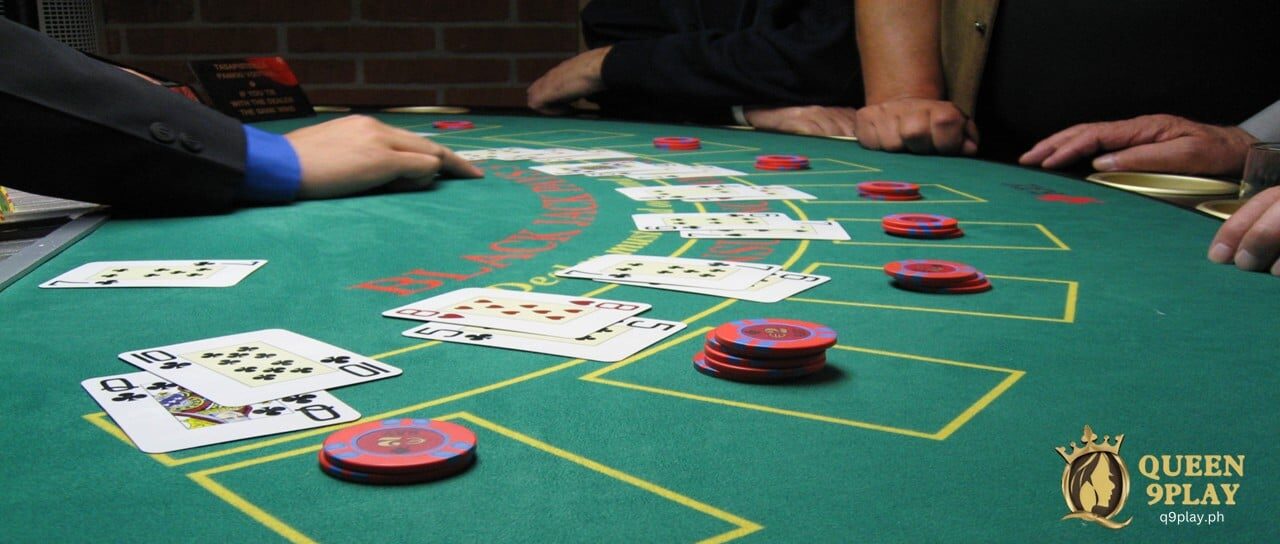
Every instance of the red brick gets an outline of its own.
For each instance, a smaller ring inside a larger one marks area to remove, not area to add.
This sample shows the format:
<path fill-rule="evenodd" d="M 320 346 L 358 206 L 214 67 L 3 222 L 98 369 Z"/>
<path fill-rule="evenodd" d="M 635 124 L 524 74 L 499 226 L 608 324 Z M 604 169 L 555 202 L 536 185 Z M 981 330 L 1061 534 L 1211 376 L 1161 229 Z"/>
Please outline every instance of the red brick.
<path fill-rule="evenodd" d="M 568 28 L 519 27 L 477 27 L 473 28 L 450 28 L 445 30 L 445 49 L 449 51 L 462 52 L 575 52 L 577 48 L 577 39 L 576 30 Z"/>
<path fill-rule="evenodd" d="M 516 9 L 519 20 L 525 21 L 577 23 L 579 10 L 578 0 L 518 0 Z"/>
<path fill-rule="evenodd" d="M 427 27 L 413 28 L 397 27 L 336 26 L 325 27 L 301 27 L 289 28 L 287 36 L 288 50 L 297 53 L 338 52 L 381 52 L 430 51 L 435 49 L 435 30 Z"/>
<path fill-rule="evenodd" d="M 201 0 L 201 17 L 204 22 L 222 23 L 233 22 L 294 22 L 317 21 L 348 21 L 351 17 L 351 0 L 312 0 L 302 1 L 280 0 L 271 1 L 251 0 Z"/>
<path fill-rule="evenodd" d="M 371 106 L 426 105 L 438 105 L 438 91 L 434 89 L 384 89 L 368 87 L 358 88 L 336 88 L 308 89 L 307 94 L 313 104 L 336 105 Z"/>
<path fill-rule="evenodd" d="M 286 59 L 289 65 L 298 77 L 299 82 L 304 86 L 318 84 L 355 83 L 356 73 L 355 61 L 340 59 Z"/>
<path fill-rule="evenodd" d="M 510 87 L 494 88 L 486 87 L 484 88 L 451 88 L 445 90 L 445 103 L 450 104 L 469 106 L 526 107 L 527 99 L 524 87 Z"/>
<path fill-rule="evenodd" d="M 470 59 L 445 58 L 441 59 L 365 59 L 364 70 L 365 81 L 372 84 L 421 84 L 502 82 L 508 80 L 509 66 L 507 60 L 493 59 Z"/>
<path fill-rule="evenodd" d="M 530 83 L 536 80 L 548 71 L 570 57 L 565 55 L 564 57 L 546 58 L 524 58 L 516 60 L 516 68 L 517 82 Z"/>
<path fill-rule="evenodd" d="M 105 20 L 108 24 L 113 23 L 157 23 L 189 21 L 193 19 L 194 11 L 194 0 L 171 0 L 152 2 L 139 2 L 135 0 L 104 0 L 103 5 Z"/>
<path fill-rule="evenodd" d="M 196 54 L 273 53 L 277 52 L 276 33 L 273 28 L 133 28 L 125 30 L 129 54 Z"/>
<path fill-rule="evenodd" d="M 509 2 L 505 0 L 361 0 L 360 15 L 362 19 L 376 21 L 399 22 L 471 22 L 508 20 L 510 16 Z"/>

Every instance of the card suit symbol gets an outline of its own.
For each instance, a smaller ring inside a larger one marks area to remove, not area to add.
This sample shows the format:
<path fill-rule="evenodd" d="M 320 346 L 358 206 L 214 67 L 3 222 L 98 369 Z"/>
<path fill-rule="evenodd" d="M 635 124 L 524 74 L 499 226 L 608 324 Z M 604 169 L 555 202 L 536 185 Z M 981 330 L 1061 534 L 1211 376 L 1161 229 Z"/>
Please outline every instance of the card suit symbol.
<path fill-rule="evenodd" d="M 246 352 L 257 351 L 259 348 L 255 346 L 243 346 L 239 348 L 236 350 L 239 352 Z"/>
<path fill-rule="evenodd" d="M 474 302 L 481 303 L 491 303 L 492 301 L 488 299 L 478 299 Z"/>
<path fill-rule="evenodd" d="M 714 263 L 709 263 L 708 266 L 715 267 L 722 267 L 729 266 L 729 264 L 724 262 L 712 262 Z"/>
<path fill-rule="evenodd" d="M 474 334 L 466 335 L 465 338 L 469 340 L 476 341 L 483 341 L 492 338 L 492 335 L 485 333 L 480 334 Z"/>
<path fill-rule="evenodd" d="M 118 283 L 116 280 L 104 280 L 106 281 L 101 281 L 95 282 L 95 284 L 102 285 L 110 285 Z"/>
<path fill-rule="evenodd" d="M 539 306 L 536 304 L 522 304 L 524 305 L 519 305 L 519 307 L 526 308 L 535 308 Z"/>
<path fill-rule="evenodd" d="M 456 319 L 466 317 L 460 314 L 442 314 L 438 316 L 439 318 L 450 319 Z"/>
<path fill-rule="evenodd" d="M 215 264 L 214 262 L 206 261 L 200 261 L 193 264 L 196 266 L 207 266 Z"/>
<path fill-rule="evenodd" d="M 270 381 L 274 380 L 277 376 L 274 374 L 260 374 L 252 378 L 253 380 Z"/>
<path fill-rule="evenodd" d="M 178 386 L 172 382 L 157 381 L 146 387 L 147 390 L 163 390 L 173 388 Z"/>
<path fill-rule="evenodd" d="M 143 277 L 155 277 L 159 275 L 160 274 L 153 273 L 149 273 L 151 274 L 147 274 Z"/>
<path fill-rule="evenodd" d="M 257 371 L 257 367 L 253 366 L 248 366 L 244 367 L 241 367 L 234 370 L 234 372 L 240 372 L 244 373 L 255 372 Z"/>
<path fill-rule="evenodd" d="M 182 275 L 186 274 L 183 271 L 179 270 L 174 270 L 169 272 L 170 275 Z"/>
<path fill-rule="evenodd" d="M 212 269 L 213 268 L 205 267 L 199 267 L 201 268 L 197 268 L 196 271 L 201 272 L 211 271 Z"/>
<path fill-rule="evenodd" d="M 154 271 L 156 272 L 161 272 L 170 270 L 166 267 L 162 267 L 158 268 L 155 268 Z"/>
<path fill-rule="evenodd" d="M 235 364 L 241 362 L 241 360 L 228 358 L 220 360 L 217 364 L 220 366 L 223 366 Z"/>
<path fill-rule="evenodd" d="M 143 394 L 133 393 L 122 393 L 110 399 L 115 402 L 119 402 L 123 401 L 130 402 L 144 398 L 147 396 Z"/>
<path fill-rule="evenodd" d="M 113 269 L 112 272 L 120 273 L 129 270 L 126 268 L 116 268 L 118 269 Z"/>
<path fill-rule="evenodd" d="M 276 356 L 276 354 L 267 352 L 265 352 L 254 355 L 254 358 L 257 359 L 272 358 Z"/>
<path fill-rule="evenodd" d="M 191 363 L 185 362 L 168 362 L 163 364 L 162 364 L 160 368 L 165 370 L 178 369 L 184 368 L 191 365 Z"/>
<path fill-rule="evenodd" d="M 469 306 L 458 306 L 454 308 L 460 310 L 469 310 L 474 309 L 473 307 Z"/>
<path fill-rule="evenodd" d="M 223 355 L 221 352 L 206 352 L 201 354 L 200 358 L 205 359 L 215 358 L 220 357 Z"/>
<path fill-rule="evenodd" d="M 193 273 L 186 274 L 187 277 L 198 277 L 202 276 L 202 274 L 197 272 L 193 272 Z"/>
<path fill-rule="evenodd" d="M 113 278 L 117 276 L 117 274 L 105 274 L 101 276 L 105 278 Z"/>
<path fill-rule="evenodd" d="M 498 309 L 503 308 L 503 306 L 499 304 L 492 304 L 487 306 L 486 305 L 486 309 Z"/>
<path fill-rule="evenodd" d="M 567 313 L 580 313 L 583 311 L 580 309 L 565 309 L 564 312 Z"/>
<path fill-rule="evenodd" d="M 286 371 L 286 369 L 280 368 L 267 368 L 263 370 L 263 374 L 276 374 L 281 373 Z"/>
<path fill-rule="evenodd" d="M 631 275 L 626 273 L 622 273 L 620 274 L 613 274 L 609 275 L 609 277 L 618 278 L 624 278 L 631 277 Z"/>
<path fill-rule="evenodd" d="M 550 313 L 550 310 L 534 310 L 533 313 L 537 314 L 542 315 Z"/>
<path fill-rule="evenodd" d="M 547 316 L 546 315 L 547 319 L 554 320 L 559 320 L 564 319 L 564 316 Z"/>
<path fill-rule="evenodd" d="M 709 273 L 703 273 L 705 274 L 700 274 L 699 277 L 707 278 L 714 277 L 715 277 L 715 274 Z"/>
<path fill-rule="evenodd" d="M 298 368 L 294 368 L 288 371 L 291 373 L 306 374 L 312 373 L 314 369 L 310 367 L 300 367 Z"/>
<path fill-rule="evenodd" d="M 249 355 L 246 353 L 238 352 L 236 353 L 232 353 L 227 355 L 228 358 L 236 359 L 241 358 L 247 357 Z"/>
<path fill-rule="evenodd" d="M 583 306 L 589 306 L 595 303 L 594 301 L 588 300 L 574 300 L 569 302 L 574 305 Z"/>
<path fill-rule="evenodd" d="M 263 407 L 253 410 L 252 413 L 261 415 L 272 416 L 276 416 L 280 415 L 284 413 L 286 409 L 284 407 L 276 406 L 270 406 L 266 407 Z"/>
<path fill-rule="evenodd" d="M 575 339 L 575 340 L 580 341 L 591 341 L 597 339 L 592 335 L 589 335 L 581 337 Z"/>
<path fill-rule="evenodd" d="M 287 396 L 281 399 L 283 402 L 299 404 L 306 404 L 311 402 L 316 399 L 316 394 L 306 393 L 308 394 L 303 394 Z"/>
<path fill-rule="evenodd" d="M 326 357 L 320 360 L 320 362 L 325 363 L 343 364 L 350 361 L 350 356 L 342 355 L 332 356 Z"/>
<path fill-rule="evenodd" d="M 520 313 L 520 312 L 512 310 L 511 310 L 500 312 L 506 315 L 516 315 Z"/>

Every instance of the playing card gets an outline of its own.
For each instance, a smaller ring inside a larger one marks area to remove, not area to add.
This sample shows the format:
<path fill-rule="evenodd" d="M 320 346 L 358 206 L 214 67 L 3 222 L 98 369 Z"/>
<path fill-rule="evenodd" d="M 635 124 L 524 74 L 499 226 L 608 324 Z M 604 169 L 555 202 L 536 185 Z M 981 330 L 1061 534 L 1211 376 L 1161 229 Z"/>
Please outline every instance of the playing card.
<path fill-rule="evenodd" d="M 829 281 L 829 276 L 809 275 L 783 271 L 778 271 L 745 290 L 732 290 L 704 288 L 613 280 L 595 280 L 602 282 L 708 295 L 766 303 L 779 302 L 808 289 Z"/>
<path fill-rule="evenodd" d="M 401 374 L 400 369 L 340 348 L 286 330 L 268 329 L 122 353 L 118 356 L 126 362 L 178 384 L 214 402 L 224 405 L 238 406 L 391 377 Z"/>
<path fill-rule="evenodd" d="M 531 167 L 532 170 L 555 176 L 576 175 L 603 176 L 614 175 L 641 170 L 652 170 L 659 166 L 657 163 L 647 163 L 642 161 L 624 160 L 617 161 L 571 163 L 563 164 L 553 164 Z"/>
<path fill-rule="evenodd" d="M 614 280 L 724 289 L 729 290 L 746 289 L 781 268 L 776 265 L 641 255 L 604 255 L 555 272 L 556 276 L 572 278 Z"/>
<path fill-rule="evenodd" d="M 504 330 L 430 322 L 403 332 L 404 336 L 423 339 L 486 346 L 606 362 L 620 361 L 678 332 L 686 327 L 685 323 L 634 317 L 624 320 L 579 338 L 559 338 Z"/>
<path fill-rule="evenodd" d="M 133 287 L 226 287 L 234 285 L 265 264 L 267 260 L 158 260 L 154 261 L 112 261 L 92 262 L 77 267 L 41 284 L 40 288 L 110 288 Z"/>
<path fill-rule="evenodd" d="M 744 195 L 729 195 L 719 196 L 715 195 L 686 197 L 685 201 L 739 201 L 762 200 L 813 200 L 818 198 L 814 195 L 783 185 L 772 185 L 770 186 L 748 186 L 751 191 Z"/>
<path fill-rule="evenodd" d="M 841 224 L 835 221 L 797 221 L 794 226 L 713 230 L 688 230 L 680 232 L 683 238 L 704 238 L 711 239 L 730 238 L 753 239 L 802 239 L 825 240 L 850 240 L 849 236 Z"/>
<path fill-rule="evenodd" d="M 623 319 L 634 316 L 652 307 L 648 304 L 582 297 L 486 288 L 465 288 L 383 312 L 383 316 L 396 318 L 490 328 L 563 338 L 579 338 L 600 330 Z"/>
<path fill-rule="evenodd" d="M 626 172 L 620 175 L 637 180 L 652 180 L 715 177 L 746 175 L 745 172 L 715 166 L 703 165 L 677 165 L 668 165 L 658 168 Z"/>
<path fill-rule="evenodd" d="M 228 406 L 217 404 L 174 383 L 147 372 L 137 372 L 84 380 L 81 384 L 141 451 L 152 453 L 161 453 L 292 431 L 326 426 L 356 420 L 361 414 L 326 391 L 292 395 L 280 399 L 244 406 Z"/>
<path fill-rule="evenodd" d="M 569 161 L 581 161 L 612 160 L 634 158 L 634 154 L 606 149 L 589 149 L 585 150 L 563 149 L 558 149 L 554 150 L 547 150 L 552 152 L 541 154 L 530 159 L 536 162 L 545 163 Z"/>
<path fill-rule="evenodd" d="M 752 187 L 741 184 L 700 184 L 696 185 L 639 187 L 617 188 L 617 191 L 634 200 L 641 201 L 674 200 L 699 199 L 704 200 L 714 200 L 746 195 L 757 194 Z"/>
<path fill-rule="evenodd" d="M 772 212 L 763 212 L 759 213 L 677 213 L 655 214 L 633 214 L 632 217 L 637 229 L 647 231 L 668 231 L 714 229 L 724 230 L 729 229 L 776 227 L 794 226 L 795 221 L 782 213 Z"/>

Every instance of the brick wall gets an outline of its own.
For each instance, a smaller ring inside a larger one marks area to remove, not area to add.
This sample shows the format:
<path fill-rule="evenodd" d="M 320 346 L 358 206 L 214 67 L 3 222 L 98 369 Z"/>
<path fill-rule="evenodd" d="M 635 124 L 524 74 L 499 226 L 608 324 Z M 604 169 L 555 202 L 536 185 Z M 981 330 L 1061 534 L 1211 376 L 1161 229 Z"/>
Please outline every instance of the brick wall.
<path fill-rule="evenodd" d="M 543 72 L 577 51 L 577 0 L 153 0 L 103 0 L 108 57 L 180 81 L 192 82 L 187 60 L 227 57 L 277 55 L 286 58 L 315 104 L 524 106 L 524 89 Z"/>

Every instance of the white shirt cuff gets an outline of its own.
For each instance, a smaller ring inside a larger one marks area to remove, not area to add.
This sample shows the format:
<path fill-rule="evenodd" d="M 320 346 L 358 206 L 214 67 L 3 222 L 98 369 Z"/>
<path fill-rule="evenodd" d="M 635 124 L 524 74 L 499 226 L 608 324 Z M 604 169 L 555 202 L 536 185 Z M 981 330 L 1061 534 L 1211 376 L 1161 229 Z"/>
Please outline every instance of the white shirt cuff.
<path fill-rule="evenodd" d="M 744 106 L 736 105 L 731 107 L 733 117 L 736 123 L 741 126 L 746 126 L 748 127 L 752 126 L 745 116 Z"/>
<path fill-rule="evenodd" d="M 1280 141 L 1280 101 L 1277 101 L 1240 124 L 1239 127 L 1255 137 L 1262 142 L 1273 142 Z"/>

